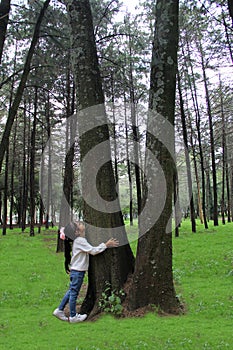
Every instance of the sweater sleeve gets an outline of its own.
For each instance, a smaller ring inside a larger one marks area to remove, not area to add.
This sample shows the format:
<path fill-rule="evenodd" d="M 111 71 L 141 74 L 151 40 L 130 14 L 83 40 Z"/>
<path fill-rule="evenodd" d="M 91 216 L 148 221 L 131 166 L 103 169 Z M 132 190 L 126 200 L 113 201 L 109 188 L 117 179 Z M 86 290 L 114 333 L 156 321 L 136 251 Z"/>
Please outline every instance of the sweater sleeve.
<path fill-rule="evenodd" d="M 105 244 L 106 243 L 102 243 L 97 246 L 93 246 L 87 242 L 88 241 L 84 238 L 82 238 L 78 240 L 79 249 L 86 253 L 93 255 L 96 255 L 103 252 L 107 248 Z"/>

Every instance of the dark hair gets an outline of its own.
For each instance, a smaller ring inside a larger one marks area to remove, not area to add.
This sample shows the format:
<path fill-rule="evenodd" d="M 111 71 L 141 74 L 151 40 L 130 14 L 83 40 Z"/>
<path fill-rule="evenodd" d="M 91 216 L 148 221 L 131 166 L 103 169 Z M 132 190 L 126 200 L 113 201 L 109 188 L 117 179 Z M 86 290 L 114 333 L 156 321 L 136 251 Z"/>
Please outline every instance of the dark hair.
<path fill-rule="evenodd" d="M 76 237 L 75 233 L 77 229 L 77 224 L 75 222 L 71 222 L 65 226 L 64 230 L 65 236 L 72 240 L 74 240 L 77 236 Z"/>
<path fill-rule="evenodd" d="M 64 243 L 64 247 L 65 247 L 64 251 L 65 261 L 64 263 L 66 272 L 69 273 L 71 258 L 72 247 L 72 243 L 75 238 L 79 236 L 79 235 L 77 232 L 78 228 L 79 230 L 79 225 L 84 225 L 84 222 L 80 221 L 76 222 L 72 222 L 65 226 L 64 231 L 66 237 Z"/>

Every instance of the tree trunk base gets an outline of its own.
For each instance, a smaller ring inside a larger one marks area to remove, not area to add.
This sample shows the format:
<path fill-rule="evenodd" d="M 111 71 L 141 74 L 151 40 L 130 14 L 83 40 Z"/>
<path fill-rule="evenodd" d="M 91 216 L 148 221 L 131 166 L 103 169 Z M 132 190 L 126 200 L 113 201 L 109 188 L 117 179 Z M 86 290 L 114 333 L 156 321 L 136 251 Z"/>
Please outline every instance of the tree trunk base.
<path fill-rule="evenodd" d="M 133 274 L 128 279 L 124 287 L 124 292 L 125 290 L 126 297 L 123 303 L 124 312 L 123 313 L 127 317 L 131 317 L 135 316 L 149 312 L 156 312 L 160 315 L 178 315 L 183 314 L 185 309 L 184 306 L 177 297 L 173 295 L 173 293 L 165 295 L 159 301 L 158 298 L 146 302 L 141 297 L 141 301 L 137 301 L 137 305 L 132 298 L 132 294 L 131 293 L 133 289 Z"/>

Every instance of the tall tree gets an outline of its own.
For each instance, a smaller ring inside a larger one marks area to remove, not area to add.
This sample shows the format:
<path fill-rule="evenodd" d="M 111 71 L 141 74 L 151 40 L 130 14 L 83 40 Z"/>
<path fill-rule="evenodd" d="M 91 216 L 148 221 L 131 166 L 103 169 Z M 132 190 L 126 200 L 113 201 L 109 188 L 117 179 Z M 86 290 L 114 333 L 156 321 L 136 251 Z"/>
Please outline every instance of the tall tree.
<path fill-rule="evenodd" d="M 82 192 L 84 199 L 84 218 L 88 226 L 88 239 L 92 244 L 96 244 L 113 234 L 114 228 L 118 233 L 118 237 L 121 243 L 121 247 L 112 250 L 95 257 L 91 257 L 88 276 L 88 289 L 86 297 L 82 305 L 81 312 L 94 314 L 99 311 L 98 300 L 106 286 L 106 280 L 110 283 L 113 289 L 120 289 L 133 269 L 134 260 L 132 252 L 128 243 L 123 223 L 123 220 L 119 205 L 115 213 L 109 213 L 106 204 L 105 211 L 98 210 L 89 204 L 86 199 L 89 195 L 93 198 L 93 194 L 90 188 L 90 182 L 95 174 L 95 170 L 99 170 L 96 179 L 96 188 L 102 198 L 109 204 L 117 199 L 116 187 L 111 160 L 109 138 L 109 133 L 106 116 L 104 108 L 104 98 L 98 62 L 96 46 L 93 28 L 93 22 L 91 9 L 89 1 L 85 0 L 76 1 L 74 0 L 65 0 L 69 16 L 69 20 L 71 31 L 73 70 L 76 82 L 78 107 L 83 112 L 84 120 L 81 114 L 78 115 L 78 127 L 80 136 L 80 154 L 82 165 L 82 172 L 81 176 L 82 186 Z M 105 146 L 101 149 L 101 154 L 84 168 L 84 159 L 93 149 L 104 143 Z M 99 161 L 104 159 L 105 163 L 99 168 Z M 100 116 L 103 123 L 99 124 Z M 85 133 L 85 126 L 88 130 Z"/>
<path fill-rule="evenodd" d="M 131 309 L 135 309 L 150 304 L 154 304 L 160 307 L 163 311 L 171 313 L 177 313 L 179 309 L 179 303 L 176 298 L 173 282 L 172 269 L 172 245 L 171 222 L 173 191 L 174 159 L 171 153 L 174 151 L 174 130 L 169 134 L 166 145 L 162 142 L 160 138 L 164 132 L 166 134 L 168 125 L 174 126 L 175 93 L 176 87 L 177 58 L 178 36 L 178 10 L 179 4 L 178 0 L 167 1 L 165 0 L 158 0 L 156 4 L 156 18 L 151 67 L 151 74 L 150 97 L 149 107 L 154 112 L 149 115 L 147 137 L 147 148 L 150 152 L 146 152 L 146 168 L 150 175 L 147 175 L 147 200 L 152 200 L 158 203 L 148 210 L 148 221 L 152 223 L 151 227 L 139 238 L 134 276 L 129 296 L 129 304 Z M 166 183 L 162 185 L 156 175 L 158 172 L 157 162 L 150 156 L 150 153 L 154 154 L 157 158 L 162 169 Z M 160 201 L 164 201 L 164 206 L 160 216 L 156 222 L 154 222 L 156 214 L 155 209 L 160 207 Z M 157 197 L 153 197 L 152 187 L 154 180 L 158 186 L 156 193 Z M 157 127 L 158 135 L 153 135 L 153 131 Z M 142 233 L 143 225 L 141 220 L 140 234 Z M 163 129 L 164 124 L 167 126 Z"/>

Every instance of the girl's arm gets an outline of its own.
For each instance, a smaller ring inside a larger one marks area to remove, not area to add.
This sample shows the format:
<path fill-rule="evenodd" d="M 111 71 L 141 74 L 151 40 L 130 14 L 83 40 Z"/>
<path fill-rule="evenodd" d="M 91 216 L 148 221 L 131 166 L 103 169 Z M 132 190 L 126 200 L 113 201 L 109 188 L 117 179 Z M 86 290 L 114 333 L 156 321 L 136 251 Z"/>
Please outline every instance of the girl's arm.
<path fill-rule="evenodd" d="M 111 248 L 119 246 L 119 242 L 115 239 L 112 238 L 105 243 L 101 243 L 100 245 L 96 246 L 92 246 L 92 245 L 88 243 L 86 239 L 79 240 L 78 243 L 78 247 L 83 251 L 89 254 L 94 255 L 98 254 L 102 252 L 108 248 Z"/>

